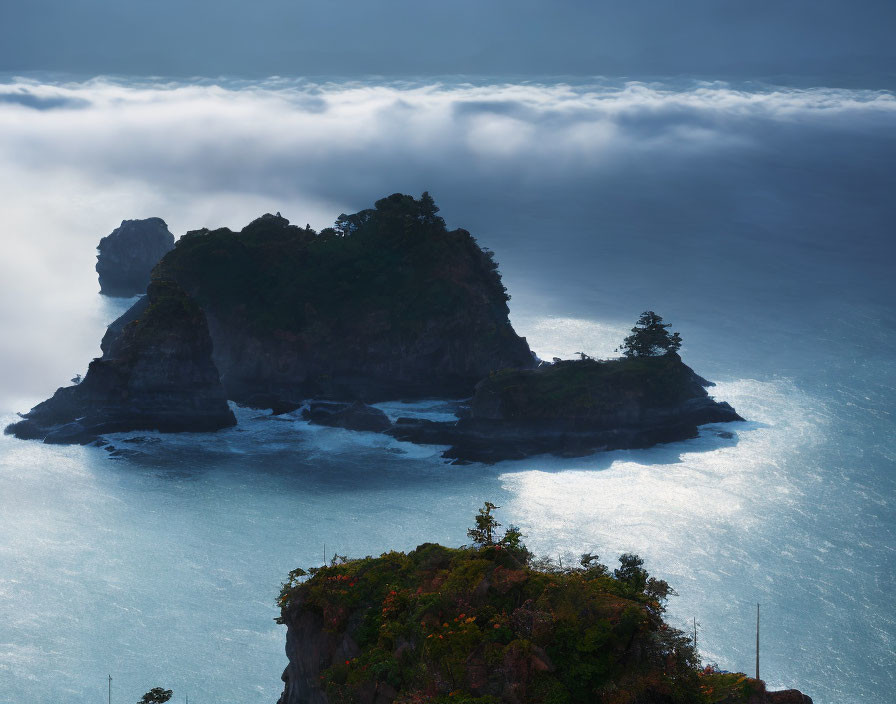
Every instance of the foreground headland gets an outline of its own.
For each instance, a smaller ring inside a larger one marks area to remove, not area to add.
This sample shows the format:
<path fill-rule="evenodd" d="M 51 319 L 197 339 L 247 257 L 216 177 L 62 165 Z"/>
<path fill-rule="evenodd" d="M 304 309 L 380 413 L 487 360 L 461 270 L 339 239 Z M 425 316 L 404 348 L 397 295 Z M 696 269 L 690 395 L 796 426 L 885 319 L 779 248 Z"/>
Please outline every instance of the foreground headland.
<path fill-rule="evenodd" d="M 500 537 L 492 511 L 496 506 L 486 503 L 468 534 L 474 544 L 456 550 L 427 542 L 408 553 L 394 552 L 358 560 L 335 556 L 327 567 L 292 571 L 279 596 L 280 623 L 287 625 L 284 689 L 278 704 L 333 704 L 337 702 L 395 703 L 544 704 L 811 704 L 812 699 L 796 690 L 769 692 L 761 680 L 702 666 L 692 638 L 664 621 L 665 602 L 674 593 L 665 581 L 650 577 L 637 555 L 623 554 L 612 572 L 589 552 L 573 567 L 535 558 L 522 543 L 520 532 L 512 526 Z"/>
<path fill-rule="evenodd" d="M 716 402 L 704 390 L 709 384 L 680 361 L 676 347 L 619 360 L 540 363 L 509 323 L 508 298 L 491 251 L 482 249 L 466 229 L 448 230 L 429 194 L 418 199 L 397 193 L 378 201 L 373 208 L 337 218 L 335 227 L 317 231 L 292 225 L 278 214 L 261 216 L 237 233 L 228 229 L 190 231 L 156 264 L 145 296 L 109 327 L 101 345 L 103 356 L 91 362 L 83 382 L 60 390 L 6 429 L 17 437 L 55 443 L 88 443 L 107 432 L 144 430 L 207 432 L 236 423 L 227 401 L 281 413 L 296 410 L 310 399 L 363 403 L 395 399 L 472 398 L 469 414 L 452 424 L 431 424 L 402 420 L 393 426 L 366 427 L 372 412 L 359 409 L 367 419 L 357 428 L 382 430 L 404 440 L 451 445 L 447 456 L 462 460 L 492 461 L 546 452 L 571 453 L 637 447 L 694 437 L 700 424 L 741 419 L 728 404 Z M 327 413 L 319 412 L 310 419 L 326 422 Z"/>

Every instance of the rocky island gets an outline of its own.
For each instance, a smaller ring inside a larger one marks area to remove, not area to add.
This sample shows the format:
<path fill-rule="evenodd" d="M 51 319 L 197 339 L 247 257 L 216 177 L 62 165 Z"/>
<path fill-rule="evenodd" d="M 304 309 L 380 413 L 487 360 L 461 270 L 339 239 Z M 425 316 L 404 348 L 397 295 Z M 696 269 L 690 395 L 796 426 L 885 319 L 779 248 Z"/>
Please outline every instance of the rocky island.
<path fill-rule="evenodd" d="M 451 446 L 443 456 L 464 461 L 492 462 L 549 453 L 577 456 L 605 450 L 644 448 L 660 443 L 697 437 L 699 425 L 743 420 L 728 403 L 712 400 L 704 388 L 711 385 L 686 366 L 675 352 L 662 355 L 606 360 L 566 360 L 532 369 L 507 369 L 494 372 L 477 384 L 468 413 L 454 424 L 401 417 L 388 432 L 400 440 Z"/>
<path fill-rule="evenodd" d="M 120 297 L 130 297 L 144 293 L 149 282 L 152 270 L 164 255 L 174 247 L 175 236 L 169 231 L 166 222 L 157 216 L 140 220 L 123 220 L 120 226 L 101 239 L 97 248 L 98 252 L 96 267 L 102 294 Z"/>
<path fill-rule="evenodd" d="M 665 601 L 673 592 L 665 581 L 650 577 L 637 555 L 624 554 L 613 572 L 587 552 L 573 568 L 534 557 L 521 542 L 520 531 L 512 526 L 499 537 L 492 504 L 486 503 L 469 534 L 473 545 L 454 549 L 427 543 L 408 553 L 390 552 L 379 557 L 350 560 L 336 556 L 327 567 L 292 571 L 279 596 L 280 622 L 287 626 L 285 685 L 278 704 L 334 704 L 341 701 L 374 704 L 706 704 L 811 704 L 812 699 L 796 690 L 768 692 L 763 681 L 701 664 L 692 639 L 664 621 Z"/>
<path fill-rule="evenodd" d="M 33 408 L 24 418 L 6 429 L 18 437 L 62 444 L 92 442 L 99 434 L 140 429 L 156 429 L 162 431 L 209 431 L 232 425 L 236 422 L 211 359 L 211 341 L 201 309 L 172 280 L 158 279 L 150 283 L 145 300 L 138 303 L 141 311 L 140 318 L 123 327 L 115 340 L 105 340 L 104 356 L 91 362 L 84 380 L 79 384 L 58 389 L 54 396 Z"/>
<path fill-rule="evenodd" d="M 280 414 L 304 407 L 308 421 L 347 428 L 389 433 L 399 439 L 452 446 L 445 456 L 467 461 L 495 461 L 545 452 L 580 454 L 605 449 L 640 447 L 696 436 L 698 424 L 741 419 L 729 405 L 711 400 L 701 379 L 676 354 L 681 342 L 655 314 L 641 320 L 626 344 L 625 359 L 539 362 L 509 322 L 508 298 L 491 251 L 482 249 L 466 229 L 448 230 L 431 197 L 425 192 L 420 199 L 396 193 L 357 213 L 339 216 L 334 227 L 319 232 L 293 225 L 279 214 L 262 216 L 237 232 L 227 229 L 188 231 L 154 268 L 146 296 L 110 326 L 102 342 L 102 356 L 92 362 L 82 383 L 61 389 L 5 430 L 21 438 L 86 443 L 103 433 L 134 430 L 211 431 L 235 424 L 226 400 Z M 370 403 L 387 399 L 472 398 L 468 411 L 455 423 L 400 419 L 394 424 Z"/>

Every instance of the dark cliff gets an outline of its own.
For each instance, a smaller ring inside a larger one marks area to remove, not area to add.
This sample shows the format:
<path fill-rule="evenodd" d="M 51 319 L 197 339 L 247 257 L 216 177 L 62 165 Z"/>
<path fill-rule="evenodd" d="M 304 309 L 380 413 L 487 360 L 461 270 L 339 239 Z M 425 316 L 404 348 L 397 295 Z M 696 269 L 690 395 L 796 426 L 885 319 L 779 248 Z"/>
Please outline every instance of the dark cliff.
<path fill-rule="evenodd" d="M 470 396 L 476 383 L 491 371 L 507 367 L 531 367 L 534 360 L 524 339 L 516 335 L 508 320 L 507 296 L 491 254 L 482 250 L 467 230 L 448 230 L 431 200 L 396 194 L 377 202 L 375 208 L 339 218 L 339 230 L 329 228 L 320 233 L 293 226 L 283 217 L 266 215 L 236 233 L 226 229 L 189 232 L 162 261 L 154 275 L 173 278 L 203 308 L 213 342 L 213 358 L 230 400 L 266 406 L 274 402 L 307 398 L 378 400 L 405 398 Z"/>
<path fill-rule="evenodd" d="M 295 408 L 306 398 L 365 400 L 434 397 L 469 397 L 478 381 L 495 368 L 533 366 L 533 357 L 525 340 L 516 335 L 508 320 L 507 295 L 490 252 L 482 250 L 467 230 L 448 230 L 431 198 L 395 194 L 376 203 L 375 208 L 339 217 L 336 227 L 321 232 L 297 227 L 278 215 L 264 215 L 236 233 L 228 229 L 191 231 L 154 268 L 148 294 L 109 327 L 102 341 L 103 358 L 93 361 L 82 384 L 62 389 L 7 429 L 19 437 L 44 438 L 51 442 L 82 442 L 99 432 L 153 428 L 165 431 L 215 430 L 235 422 L 224 399 L 258 407 Z"/>
<path fill-rule="evenodd" d="M 113 340 L 104 340 L 104 356 L 91 362 L 84 380 L 78 385 L 58 389 L 53 397 L 33 408 L 20 422 L 10 425 L 5 431 L 25 439 L 42 439 L 46 442 L 69 443 L 87 443 L 103 433 L 141 429 L 167 431 L 204 431 L 215 430 L 235 423 L 211 357 L 211 341 L 202 310 L 172 280 L 157 279 L 150 284 L 146 298 L 140 302 L 141 313 L 124 326 Z"/>
<path fill-rule="evenodd" d="M 491 374 L 477 385 L 471 407 L 471 419 L 551 424 L 558 420 L 572 427 L 592 430 L 609 430 L 628 427 L 646 427 L 678 422 L 695 425 L 741 419 L 728 404 L 710 399 L 705 387 L 713 385 L 700 377 L 674 353 L 659 356 L 600 360 L 589 359 L 559 362 L 529 370 L 502 370 Z"/>
<path fill-rule="evenodd" d="M 522 545 L 506 538 L 494 544 L 455 550 L 428 543 L 407 554 L 396 552 L 317 569 L 306 582 L 295 572 L 280 594 L 281 622 L 287 626 L 285 685 L 279 704 L 424 704 L 543 704 L 758 704 L 811 703 L 811 699 L 794 690 L 767 693 L 763 682 L 738 673 L 723 673 L 711 667 L 701 668 L 689 637 L 664 623 L 664 601 L 671 591 L 666 583 L 649 577 L 636 556 L 623 556 L 614 572 L 585 555 L 582 566 L 571 569 L 532 559 Z"/>
<path fill-rule="evenodd" d="M 128 297 L 144 293 L 149 282 L 151 271 L 164 255 L 174 247 L 174 237 L 162 218 L 154 217 L 141 220 L 123 220 L 121 225 L 99 241 L 96 269 L 102 293 L 113 296 Z"/>
<path fill-rule="evenodd" d="M 402 418 L 389 433 L 400 439 L 453 446 L 444 456 L 464 460 L 492 462 L 544 453 L 580 455 L 602 450 L 638 448 L 696 437 L 701 424 L 743 420 L 728 403 L 713 400 L 704 388 L 711 384 L 697 375 L 675 354 L 601 361 L 589 359 L 559 362 L 534 369 L 507 369 L 494 372 L 477 384 L 468 416 L 455 423 L 438 423 Z"/>

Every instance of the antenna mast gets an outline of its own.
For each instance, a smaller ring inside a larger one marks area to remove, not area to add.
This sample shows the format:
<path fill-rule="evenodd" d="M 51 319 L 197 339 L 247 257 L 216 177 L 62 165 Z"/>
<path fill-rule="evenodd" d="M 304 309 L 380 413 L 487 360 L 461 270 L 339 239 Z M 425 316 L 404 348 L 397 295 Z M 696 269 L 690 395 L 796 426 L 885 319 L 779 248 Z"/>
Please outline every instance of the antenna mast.
<path fill-rule="evenodd" d="M 757 602 L 756 630 L 756 673 L 755 677 L 758 681 L 760 677 L 759 662 L 759 650 L 760 618 L 760 606 Z"/>

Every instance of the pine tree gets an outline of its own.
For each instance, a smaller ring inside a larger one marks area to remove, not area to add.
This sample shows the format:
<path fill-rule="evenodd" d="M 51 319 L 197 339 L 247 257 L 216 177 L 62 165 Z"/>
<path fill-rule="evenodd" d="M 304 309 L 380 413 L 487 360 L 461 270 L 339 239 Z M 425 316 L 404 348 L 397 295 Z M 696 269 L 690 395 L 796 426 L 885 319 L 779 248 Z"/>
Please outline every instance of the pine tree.
<path fill-rule="evenodd" d="M 680 349 L 682 341 L 679 333 L 675 332 L 671 334 L 667 331 L 671 324 L 662 323 L 663 318 L 652 311 L 644 311 L 631 331 L 633 333 L 624 339 L 621 350 L 626 357 L 659 356 L 676 353 Z"/>
<path fill-rule="evenodd" d="M 475 518 L 475 527 L 468 530 L 467 535 L 474 543 L 483 546 L 495 545 L 495 533 L 497 528 L 502 525 L 491 515 L 491 511 L 501 508 L 487 501 L 486 501 L 483 508 L 479 509 L 477 516 Z"/>

